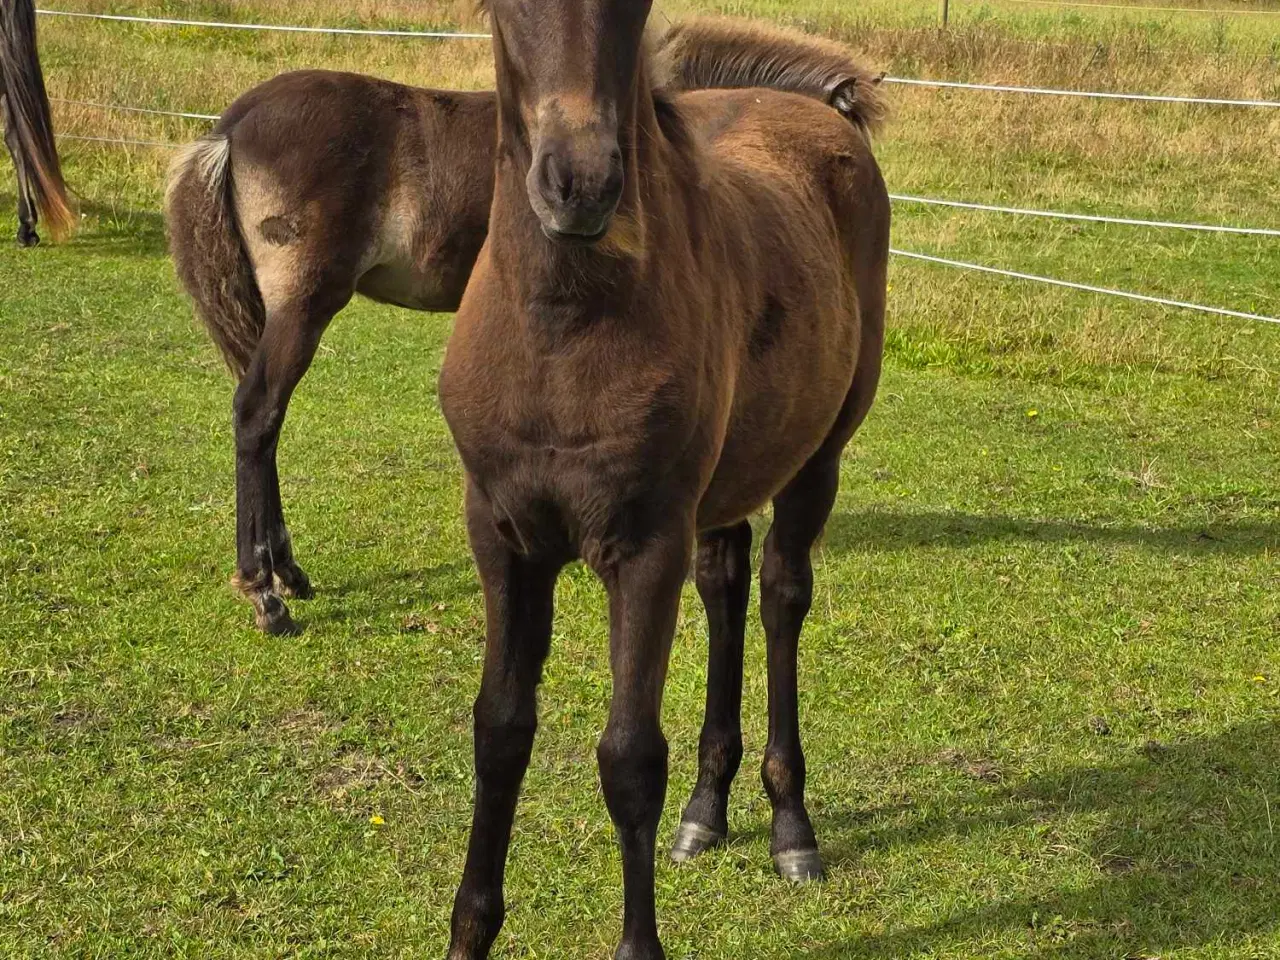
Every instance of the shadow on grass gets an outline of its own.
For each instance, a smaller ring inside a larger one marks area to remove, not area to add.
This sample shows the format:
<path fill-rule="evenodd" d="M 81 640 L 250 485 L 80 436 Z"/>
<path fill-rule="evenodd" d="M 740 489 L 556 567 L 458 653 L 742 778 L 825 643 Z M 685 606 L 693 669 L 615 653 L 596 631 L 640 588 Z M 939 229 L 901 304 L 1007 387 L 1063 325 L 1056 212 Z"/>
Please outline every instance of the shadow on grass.
<path fill-rule="evenodd" d="M 377 600 L 389 588 L 404 588 L 419 589 L 435 594 L 449 595 L 480 592 L 472 561 L 468 559 L 448 561 L 431 566 L 409 569 L 397 568 L 362 571 L 345 578 L 325 588 L 325 596 L 346 598 L 364 595 Z"/>
<path fill-rule="evenodd" d="M 80 201 L 80 212 L 92 218 L 88 226 L 71 241 L 75 249 L 89 252 L 120 253 L 151 257 L 168 255 L 164 216 L 159 211 L 122 209 L 87 201 Z"/>
<path fill-rule="evenodd" d="M 1266 935 L 1280 927 L 1280 848 L 1275 835 L 1280 807 L 1280 721 L 1263 721 L 1237 726 L 1218 736 L 1136 751 L 1132 757 L 1110 765 L 1077 767 L 1002 787 L 976 785 L 952 798 L 951 806 L 964 814 L 912 817 L 910 805 L 819 819 L 834 864 L 855 859 L 868 848 L 897 849 L 948 837 L 978 838 L 998 849 L 1008 847 L 1007 833 L 1018 832 L 1020 844 L 1039 846 L 1045 857 L 1089 858 L 1096 868 L 1095 881 L 1081 884 L 1076 870 L 1073 881 L 1039 895 L 999 900 L 974 909 L 958 909 L 935 923 L 897 928 L 818 946 L 799 956 L 815 960 L 920 956 L 949 951 L 948 955 L 977 955 L 997 942 L 1027 944 L 1027 956 L 1087 960 L 1109 957 L 1156 958 L 1187 947 L 1213 944 L 1229 950 L 1214 956 L 1273 956 L 1274 945 L 1257 944 L 1257 953 L 1240 944 L 1249 937 Z M 1082 824 L 1089 839 L 1079 841 Z"/>
<path fill-rule="evenodd" d="M 826 527 L 824 547 L 842 552 L 902 551 L 925 546 L 963 547 L 998 541 L 1080 542 L 1138 546 L 1157 551 L 1190 555 L 1228 554 L 1242 555 L 1262 553 L 1280 547 L 1280 525 L 1269 523 L 1222 523 L 1164 528 L 1123 525 L 1097 525 L 1056 520 L 1030 520 L 952 512 L 898 512 L 874 509 L 861 512 L 834 514 Z"/>
<path fill-rule="evenodd" d="M 150 256 L 163 256 L 167 254 L 164 218 L 161 212 L 154 210 L 136 210 L 120 208 L 80 198 L 77 204 L 80 213 L 89 218 L 65 246 L 77 251 Z M 8 192 L 0 192 L 0 211 L 5 217 L 0 223 L 3 228 L 0 241 L 6 237 L 11 241 L 16 227 L 16 195 Z M 38 225 L 37 229 L 46 245 L 49 241 L 48 232 Z"/>
<path fill-rule="evenodd" d="M 444 602 L 453 610 L 480 593 L 480 587 L 470 559 L 444 562 L 430 567 L 364 570 L 329 584 L 319 583 L 319 597 L 330 604 L 291 603 L 290 609 L 302 631 L 325 624 L 350 626 L 361 623 L 380 622 L 390 618 L 400 623 L 401 632 L 411 632 L 418 629 L 417 622 L 425 616 L 424 611 Z"/>

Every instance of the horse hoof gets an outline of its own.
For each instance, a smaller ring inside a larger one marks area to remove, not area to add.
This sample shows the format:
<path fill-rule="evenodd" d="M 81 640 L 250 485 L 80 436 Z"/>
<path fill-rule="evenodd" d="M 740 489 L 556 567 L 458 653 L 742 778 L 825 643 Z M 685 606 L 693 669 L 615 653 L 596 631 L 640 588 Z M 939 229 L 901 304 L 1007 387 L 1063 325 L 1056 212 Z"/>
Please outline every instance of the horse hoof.
<path fill-rule="evenodd" d="M 643 944 L 621 944 L 614 955 L 614 960 L 665 960 L 665 955 L 660 943 L 654 942 Z"/>
<path fill-rule="evenodd" d="M 295 565 L 274 571 L 274 578 L 278 591 L 287 598 L 302 600 L 310 600 L 314 598 L 315 592 L 308 577 L 300 567 Z"/>
<path fill-rule="evenodd" d="M 818 849 L 787 851 L 772 856 L 776 872 L 785 880 L 798 884 L 823 881 L 826 877 L 824 867 Z"/>
<path fill-rule="evenodd" d="M 20 230 L 17 237 L 18 246 L 25 248 L 33 248 L 40 244 L 40 238 L 34 230 Z"/>
<path fill-rule="evenodd" d="M 672 860 L 678 864 L 690 861 L 708 850 L 725 843 L 727 839 L 726 835 L 697 823 L 682 821 L 679 825 L 670 855 Z"/>
<path fill-rule="evenodd" d="M 274 636 L 285 636 L 299 634 L 300 630 L 292 619 L 287 607 L 279 597 L 268 594 L 262 597 L 256 615 L 256 626 L 264 633 Z"/>

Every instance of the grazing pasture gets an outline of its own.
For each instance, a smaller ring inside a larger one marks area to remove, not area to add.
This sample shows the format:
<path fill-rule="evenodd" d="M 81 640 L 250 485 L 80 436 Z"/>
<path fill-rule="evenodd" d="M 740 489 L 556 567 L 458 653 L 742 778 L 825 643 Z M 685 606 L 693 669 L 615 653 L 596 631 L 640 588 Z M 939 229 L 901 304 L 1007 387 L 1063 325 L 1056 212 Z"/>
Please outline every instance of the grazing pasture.
<path fill-rule="evenodd" d="M 887 366 L 879 402 L 846 456 L 837 511 L 816 556 L 814 608 L 801 643 L 801 699 L 813 814 L 832 876 L 826 885 L 792 889 L 767 870 L 769 809 L 755 772 L 764 742 L 764 649 L 754 598 L 748 638 L 744 719 L 747 751 L 730 810 L 731 844 L 686 867 L 658 864 L 663 939 L 671 958 L 1269 958 L 1280 956 L 1280 435 L 1280 328 L 1111 300 L 895 260 L 891 266 Z M 461 518 L 461 474 L 434 393 L 451 319 L 357 302 L 335 322 L 292 407 L 281 458 L 291 529 L 319 597 L 293 606 L 301 637 L 262 637 L 227 582 L 235 564 L 229 378 L 177 289 L 158 213 L 166 150 L 63 141 L 64 167 L 85 219 L 71 244 L 0 252 L 0 957 L 442 957 L 471 803 L 471 703 L 480 676 L 482 607 Z M 895 115 L 876 149 L 892 192 L 1061 210 L 1260 227 L 1280 227 L 1280 110 L 1113 103 L 890 87 Z M 743 0 L 666 6 L 773 17 L 843 38 L 893 75 L 1102 90 L 1280 100 L 1280 15 L 1212 15 L 958 2 L 943 33 L 932 0 Z M 537 744 L 516 826 L 507 886 L 511 909 L 495 957 L 605 957 L 618 936 L 622 881 L 594 764 L 609 688 L 603 590 L 580 566 L 562 578 Z M 236 33 L 41 19 L 41 52 L 52 97 L 215 114 L 245 88 L 286 68 L 326 65 L 427 85 L 486 87 L 491 66 L 485 43 Z M 895 247 L 1280 317 L 1280 240 L 1062 223 L 896 205 Z M 113 12 L 347 26 L 477 28 L 469 2 L 246 0 L 109 6 Z M 664 715 L 673 772 L 659 840 L 668 843 L 694 778 L 705 671 L 705 619 L 690 587 L 678 631 Z M 60 133 L 180 142 L 204 130 L 202 123 L 54 102 Z M 0 237 L 13 235 L 14 181 L 0 173 Z M 61 0 L 60 9 L 108 10 L 107 4 Z"/>

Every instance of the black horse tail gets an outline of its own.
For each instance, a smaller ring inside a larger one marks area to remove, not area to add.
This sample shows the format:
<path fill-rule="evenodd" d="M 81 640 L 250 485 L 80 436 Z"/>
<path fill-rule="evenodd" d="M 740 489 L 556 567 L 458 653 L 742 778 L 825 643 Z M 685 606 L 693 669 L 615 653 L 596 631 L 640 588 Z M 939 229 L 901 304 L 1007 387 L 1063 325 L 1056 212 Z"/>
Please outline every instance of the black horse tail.
<path fill-rule="evenodd" d="M 39 215 L 57 241 L 71 235 L 76 219 L 69 202 L 55 142 L 50 108 L 37 52 L 35 0 L 0 0 L 0 75 L 11 141 L 16 150 L 15 160 L 19 173 Z"/>
<path fill-rule="evenodd" d="M 234 204 L 231 164 L 231 142 L 227 133 L 215 132 L 200 138 L 179 153 L 169 170 L 165 208 L 171 250 L 178 275 L 231 372 L 239 379 L 243 378 L 265 329 L 266 311 L 253 267 L 241 235 Z"/>

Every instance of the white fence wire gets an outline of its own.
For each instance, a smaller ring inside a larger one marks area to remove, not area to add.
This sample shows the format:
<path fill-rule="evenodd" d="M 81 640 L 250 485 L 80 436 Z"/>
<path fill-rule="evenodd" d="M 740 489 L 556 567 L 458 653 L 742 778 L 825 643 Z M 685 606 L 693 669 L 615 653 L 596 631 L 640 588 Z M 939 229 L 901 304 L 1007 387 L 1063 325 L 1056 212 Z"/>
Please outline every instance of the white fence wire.
<path fill-rule="evenodd" d="M 1091 8 L 1173 14 L 1196 14 L 1222 16 L 1239 15 L 1270 15 L 1280 14 L 1280 10 L 1254 10 L 1235 8 L 1202 8 L 1120 4 L 1115 4 L 1085 0 L 1003 0 L 1008 3 L 1041 6 L 1079 8 Z"/>
<path fill-rule="evenodd" d="M 157 25 L 313 34 L 352 35 L 435 39 L 490 39 L 490 34 L 446 31 L 387 30 L 245 23 L 214 21 L 205 21 L 41 9 L 37 9 L 37 13 L 42 15 L 84 19 Z"/>
<path fill-rule="evenodd" d="M 169 142 L 161 141 L 107 137 L 90 136 L 70 134 L 58 134 L 58 139 L 85 142 L 133 146 L 141 146 L 173 149 L 181 145 Z"/>
<path fill-rule="evenodd" d="M 339 35 L 440 39 L 490 39 L 490 34 L 450 31 L 387 30 L 207 21 L 38 9 L 37 13 L 44 15 L 154 25 Z M 885 77 L 884 82 L 897 84 L 994 92 L 1100 99 L 1242 107 L 1280 107 L 1280 101 L 1176 96 L 1097 91 L 1084 91 L 892 77 Z"/>
<path fill-rule="evenodd" d="M 1224 316 L 1276 324 L 1280 324 L 1280 318 L 1261 315 L 1107 288 L 997 268 L 891 248 L 891 254 L 906 258 L 966 270 L 1055 286 L 1080 291 Z"/>
<path fill-rule="evenodd" d="M 893 201 L 995 213 L 1117 225 L 1242 235 L 1280 237 L 1280 229 L 1243 227 L 1149 220 L 1010 207 L 936 198 L 890 194 Z"/>
<path fill-rule="evenodd" d="M 885 77 L 882 82 L 896 84 L 935 88 L 943 88 L 990 92 L 1075 98 L 1197 105 L 1241 107 L 1280 108 L 1280 101 L 1176 96 L 1098 91 L 1087 91 L 1050 88 L 1043 88 L 907 78 Z"/>
<path fill-rule="evenodd" d="M 91 101 L 54 97 L 50 97 L 50 102 L 114 111 L 208 121 L 216 121 L 221 118 L 217 115 L 164 110 Z"/>
<path fill-rule="evenodd" d="M 1279 318 L 1051 278 L 903 250 L 890 249 L 895 256 L 957 269 L 1044 284 L 1066 289 L 1235 318 L 1280 324 Z M 1138 219 L 1040 210 L 907 195 L 890 194 L 892 201 L 1004 214 L 1149 228 L 1158 228 L 1252 236 L 1280 237 L 1280 230 Z M 439 39 L 489 39 L 489 34 L 461 32 L 381 30 L 204 21 L 49 10 L 40 9 L 41 15 L 157 25 L 324 34 Z M 1242 107 L 1280 107 L 1280 101 L 1220 99 L 1053 89 L 884 77 L 885 82 L 907 85 L 1036 95 Z M 218 121 L 218 115 L 147 108 L 63 98 L 50 98 L 53 102 L 123 112 L 206 121 Z M 181 144 L 153 140 L 61 134 L 60 139 L 82 142 L 153 148 L 176 148 Z M 1009 0 L 1019 2 L 1069 6 L 1108 6 L 1103 4 L 1057 2 L 1053 0 Z M 1270 13 L 1279 11 L 1227 11 L 1249 13 Z"/>

